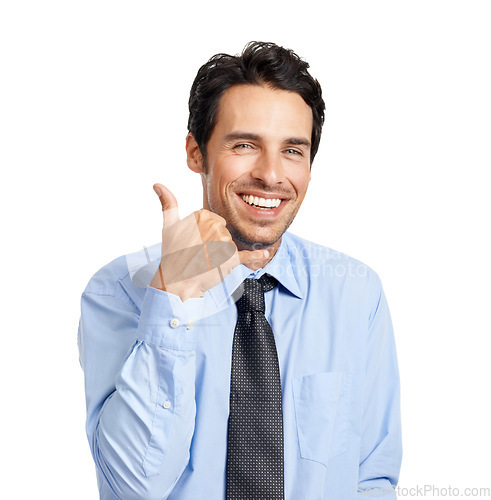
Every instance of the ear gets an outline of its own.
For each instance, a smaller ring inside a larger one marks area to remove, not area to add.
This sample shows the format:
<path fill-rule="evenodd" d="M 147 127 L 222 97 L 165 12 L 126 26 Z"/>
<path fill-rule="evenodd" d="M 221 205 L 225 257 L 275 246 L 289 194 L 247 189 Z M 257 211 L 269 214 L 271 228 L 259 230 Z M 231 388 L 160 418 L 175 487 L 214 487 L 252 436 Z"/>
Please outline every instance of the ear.
<path fill-rule="evenodd" d="M 187 165 L 193 172 L 200 173 L 204 173 L 203 157 L 196 141 L 191 133 L 188 133 L 186 140 Z"/>

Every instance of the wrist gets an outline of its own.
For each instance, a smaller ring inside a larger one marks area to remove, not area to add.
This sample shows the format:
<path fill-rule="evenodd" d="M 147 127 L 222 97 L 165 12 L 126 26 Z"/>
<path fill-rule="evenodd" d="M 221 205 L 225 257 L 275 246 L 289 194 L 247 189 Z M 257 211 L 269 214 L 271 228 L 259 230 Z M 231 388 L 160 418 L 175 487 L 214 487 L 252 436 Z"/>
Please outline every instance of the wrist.
<path fill-rule="evenodd" d="M 151 281 L 149 285 L 150 286 L 159 290 L 166 291 L 167 291 L 163 278 L 162 270 L 160 264 L 159 266 Z"/>

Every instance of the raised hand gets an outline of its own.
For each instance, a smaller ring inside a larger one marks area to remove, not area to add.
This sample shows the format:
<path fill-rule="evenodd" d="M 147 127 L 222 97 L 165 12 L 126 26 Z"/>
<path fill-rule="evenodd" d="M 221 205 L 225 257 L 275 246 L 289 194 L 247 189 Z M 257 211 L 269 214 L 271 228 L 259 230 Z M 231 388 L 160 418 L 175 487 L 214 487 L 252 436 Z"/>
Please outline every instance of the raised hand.
<path fill-rule="evenodd" d="M 247 265 L 266 263 L 269 257 L 269 252 L 265 250 L 250 251 L 246 250 L 238 251 L 226 226 L 226 222 L 224 218 L 206 209 L 199 210 L 182 219 L 179 217 L 177 200 L 170 190 L 161 184 L 155 184 L 153 187 L 161 202 L 163 215 L 162 253 L 160 265 L 150 285 L 177 295 L 184 301 L 192 297 L 201 297 L 205 292 L 219 283 L 240 263 Z"/>

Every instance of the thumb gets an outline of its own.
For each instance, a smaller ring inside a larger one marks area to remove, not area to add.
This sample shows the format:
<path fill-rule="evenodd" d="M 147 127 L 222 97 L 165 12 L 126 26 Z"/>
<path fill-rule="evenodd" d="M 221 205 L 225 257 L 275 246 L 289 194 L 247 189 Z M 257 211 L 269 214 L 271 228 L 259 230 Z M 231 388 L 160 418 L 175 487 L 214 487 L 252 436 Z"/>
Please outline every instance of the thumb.
<path fill-rule="evenodd" d="M 179 221 L 180 219 L 178 211 L 178 204 L 176 198 L 170 190 L 160 183 L 157 183 L 152 186 L 155 192 L 159 198 L 161 203 L 164 219 L 164 227 L 168 227 Z"/>
<path fill-rule="evenodd" d="M 238 252 L 240 263 L 246 265 L 251 264 L 262 265 L 266 264 L 268 258 L 270 254 L 268 250 L 256 250 L 252 251 L 246 250 L 242 250 Z"/>

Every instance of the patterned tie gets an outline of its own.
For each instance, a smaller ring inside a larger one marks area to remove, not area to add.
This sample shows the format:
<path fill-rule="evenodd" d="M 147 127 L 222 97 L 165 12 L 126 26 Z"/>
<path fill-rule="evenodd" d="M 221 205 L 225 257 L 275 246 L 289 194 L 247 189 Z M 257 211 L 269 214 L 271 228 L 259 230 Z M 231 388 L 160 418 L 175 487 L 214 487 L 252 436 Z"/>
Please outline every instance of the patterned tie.
<path fill-rule="evenodd" d="M 228 434 L 227 473 L 227 485 L 226 496 L 227 500 L 254 500 L 258 499 L 273 500 L 284 500 L 284 486 L 283 429 L 281 387 L 278 359 L 273 333 L 271 328 L 265 317 L 264 293 L 273 289 L 278 281 L 270 275 L 264 274 L 259 280 L 247 279 L 243 282 L 244 290 L 243 294 L 237 302 L 238 318 L 234 336 L 232 360 L 230 407 Z"/>

